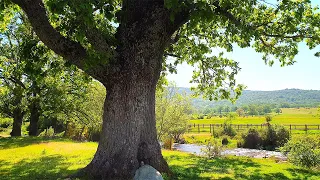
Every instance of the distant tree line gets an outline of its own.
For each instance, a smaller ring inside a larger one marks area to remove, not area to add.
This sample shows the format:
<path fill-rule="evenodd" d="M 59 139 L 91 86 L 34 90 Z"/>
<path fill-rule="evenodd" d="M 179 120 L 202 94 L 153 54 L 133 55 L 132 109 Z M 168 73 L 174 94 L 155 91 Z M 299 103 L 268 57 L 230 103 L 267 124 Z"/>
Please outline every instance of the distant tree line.
<path fill-rule="evenodd" d="M 209 107 L 211 108 L 215 108 L 219 106 L 240 107 L 245 105 L 249 105 L 253 104 L 257 105 L 262 104 L 266 104 L 280 108 L 317 107 L 320 105 L 320 90 L 312 90 L 290 89 L 283 89 L 285 90 L 269 91 L 254 91 L 244 90 L 239 98 L 234 105 L 229 101 L 225 100 L 217 101 L 211 101 L 204 99 L 201 97 L 197 97 L 192 99 L 192 104 L 196 109 L 201 110 L 205 109 Z M 179 87 L 178 90 L 179 93 L 185 93 L 190 96 L 193 92 L 189 88 L 185 88 Z"/>
<path fill-rule="evenodd" d="M 279 108 L 283 108 L 280 105 L 280 107 L 274 104 L 249 104 L 251 105 L 235 106 L 227 106 L 207 107 L 203 110 L 199 110 L 194 114 L 197 115 L 191 118 L 195 118 L 198 119 L 209 118 L 215 116 L 221 116 L 219 117 L 225 116 L 231 112 L 235 113 L 239 116 L 248 116 L 265 115 L 273 112 L 278 113 L 282 113 L 281 109 Z"/>

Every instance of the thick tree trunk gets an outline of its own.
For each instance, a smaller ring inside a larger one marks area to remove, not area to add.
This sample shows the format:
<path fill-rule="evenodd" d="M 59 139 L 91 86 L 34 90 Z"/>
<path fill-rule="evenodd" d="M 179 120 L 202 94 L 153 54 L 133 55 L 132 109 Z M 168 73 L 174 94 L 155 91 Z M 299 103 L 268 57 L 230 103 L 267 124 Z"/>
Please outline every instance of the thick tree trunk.
<path fill-rule="evenodd" d="M 21 136 L 21 131 L 22 123 L 24 115 L 24 114 L 20 108 L 18 108 L 14 110 L 13 119 L 14 120 L 13 124 L 13 128 L 10 134 L 12 136 Z"/>
<path fill-rule="evenodd" d="M 29 107 L 30 115 L 29 135 L 30 136 L 37 136 L 38 134 L 38 122 L 40 118 L 40 101 L 38 97 L 37 97 L 40 93 L 40 89 L 37 85 L 36 81 L 33 81 L 32 88 L 33 92 L 32 93 L 31 103 Z"/>
<path fill-rule="evenodd" d="M 46 16 L 45 10 L 41 0 L 37 0 L 34 4 L 29 0 L 24 1 L 15 1 L 27 14 L 34 29 L 41 40 L 58 54 L 62 55 L 66 59 L 97 79 L 106 86 L 107 94 L 104 109 L 102 133 L 97 151 L 91 163 L 81 171 L 91 175 L 95 178 L 116 180 L 117 179 L 123 180 L 132 178 L 141 161 L 154 167 L 161 172 L 169 172 L 168 166 L 161 154 L 161 149 L 156 137 L 155 106 L 155 92 L 156 84 L 159 78 L 164 51 L 167 46 L 176 40 L 172 35 L 188 18 L 189 10 L 177 13 L 174 19 L 171 18 L 172 13 L 164 7 L 164 0 L 123 0 L 121 10 L 118 17 L 119 23 L 115 37 L 118 41 L 110 43 L 117 44 L 114 50 L 112 46 L 105 48 L 105 43 L 99 43 L 100 48 L 94 40 L 99 39 L 89 34 L 94 34 L 103 42 L 103 37 L 88 28 L 86 36 L 96 51 L 107 51 L 101 55 L 96 57 L 111 57 L 107 61 L 106 65 L 102 62 L 98 69 L 86 66 L 91 64 L 87 59 L 87 53 L 81 45 L 62 36 L 51 26 Z"/>
<path fill-rule="evenodd" d="M 22 108 L 21 109 L 21 104 L 23 96 L 23 88 L 20 86 L 18 86 L 13 89 L 14 99 L 14 107 L 15 107 L 13 111 L 13 118 L 14 122 L 13 123 L 13 128 L 10 134 L 12 136 L 21 136 L 21 130 L 23 118 L 25 113 L 24 112 Z"/>
<path fill-rule="evenodd" d="M 155 97 L 154 99 L 155 86 L 140 82 L 126 81 L 128 82 L 120 82 L 107 89 L 107 95 L 105 104 L 105 108 L 103 130 L 98 149 L 92 161 L 85 170 L 92 176 L 95 178 L 104 179 L 129 179 L 133 177 L 135 171 L 139 166 L 140 161 L 151 165 L 161 171 L 168 171 L 168 167 L 161 154 L 160 146 L 156 138 L 154 110 Z"/>
<path fill-rule="evenodd" d="M 48 19 L 45 6 L 41 0 L 17 0 L 12 0 L 25 11 L 35 32 L 46 45 L 60 55 L 98 80 L 106 86 L 107 94 L 103 119 L 103 128 L 98 149 L 91 163 L 81 171 L 90 174 L 96 178 L 111 179 L 131 179 L 141 160 L 162 172 L 168 172 L 168 166 L 161 154 L 161 150 L 156 138 L 155 113 L 155 89 L 159 76 L 165 48 L 172 43 L 176 42 L 178 38 L 177 34 L 173 36 L 180 26 L 186 22 L 191 11 L 188 7 L 184 10 L 180 9 L 173 19 L 171 11 L 164 7 L 165 0 L 123 0 L 121 10 L 117 17 L 119 24 L 115 35 L 116 41 L 104 39 L 97 29 L 89 27 L 85 29 L 88 41 L 96 51 L 103 54 L 96 56 L 91 56 L 82 45 L 63 36 L 53 28 Z M 97 57 L 94 61 L 102 57 L 110 58 L 98 64 L 91 66 L 90 57 Z"/>
<path fill-rule="evenodd" d="M 124 180 L 133 178 L 135 172 L 139 167 L 141 161 L 152 166 L 161 172 L 169 172 L 169 168 L 161 153 L 161 149 L 158 140 L 157 142 L 155 115 L 155 93 L 156 85 L 160 75 L 164 49 L 171 37 L 168 31 L 170 25 L 167 21 L 169 14 L 162 9 L 155 9 L 143 20 L 137 21 L 133 20 L 134 23 L 128 22 L 124 25 L 121 24 L 118 29 L 117 39 L 121 42 L 117 49 L 119 56 L 111 63 L 112 69 L 112 74 L 108 76 L 105 83 L 107 94 L 104 107 L 103 126 L 101 137 L 98 148 L 93 160 L 83 171 L 98 179 L 110 179 L 114 180 L 119 179 Z"/>
<path fill-rule="evenodd" d="M 29 108 L 30 112 L 30 119 L 29 132 L 29 136 L 37 136 L 38 134 L 38 123 L 40 116 L 40 107 L 39 102 L 35 101 L 34 103 L 33 101 Z"/>

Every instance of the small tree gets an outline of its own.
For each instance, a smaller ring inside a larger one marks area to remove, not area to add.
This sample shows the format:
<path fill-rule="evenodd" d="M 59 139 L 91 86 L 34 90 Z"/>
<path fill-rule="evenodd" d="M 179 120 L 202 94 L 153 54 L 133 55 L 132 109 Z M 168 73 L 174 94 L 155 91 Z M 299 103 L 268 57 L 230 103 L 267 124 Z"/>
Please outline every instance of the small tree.
<path fill-rule="evenodd" d="M 156 96 L 156 122 L 158 134 L 158 140 L 164 140 L 169 137 L 169 138 L 173 138 L 175 142 L 179 141 L 182 134 L 186 132 L 187 128 L 188 116 L 186 112 L 190 111 L 191 106 L 190 103 L 189 98 L 184 95 L 178 94 L 176 87 L 168 87 L 168 89 L 158 90 Z"/>
<path fill-rule="evenodd" d="M 244 116 L 245 113 L 243 109 L 242 108 L 238 108 L 236 111 L 236 112 L 240 118 L 240 116 Z"/>
<path fill-rule="evenodd" d="M 276 108 L 275 112 L 279 114 L 283 112 L 282 111 L 280 108 Z"/>
<path fill-rule="evenodd" d="M 222 147 L 218 142 L 216 139 L 211 138 L 205 146 L 205 147 L 200 150 L 204 153 L 204 155 L 210 159 L 214 158 L 219 157 L 221 156 L 222 148 Z"/>
<path fill-rule="evenodd" d="M 266 114 L 265 119 L 268 124 L 270 124 L 270 123 L 272 120 L 272 116 L 271 115 L 267 115 Z"/>
<path fill-rule="evenodd" d="M 319 136 L 315 137 L 306 136 L 304 137 L 297 137 L 287 142 L 280 150 L 288 156 L 289 161 L 297 165 L 298 165 L 310 168 L 311 167 L 320 167 L 320 138 Z"/>

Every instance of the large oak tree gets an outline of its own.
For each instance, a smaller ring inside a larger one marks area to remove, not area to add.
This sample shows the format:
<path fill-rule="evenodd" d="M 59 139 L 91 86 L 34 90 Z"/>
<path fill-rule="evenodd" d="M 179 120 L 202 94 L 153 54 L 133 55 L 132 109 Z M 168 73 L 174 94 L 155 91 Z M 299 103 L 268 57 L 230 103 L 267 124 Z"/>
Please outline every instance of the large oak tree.
<path fill-rule="evenodd" d="M 104 108 L 102 137 L 95 155 L 91 162 L 83 171 L 97 178 L 112 179 L 130 179 L 139 165 L 139 161 L 146 160 L 157 169 L 163 172 L 168 170 L 168 166 L 161 154 L 159 144 L 156 139 L 155 116 L 155 88 L 160 75 L 164 69 L 174 73 L 176 64 L 184 62 L 194 65 L 199 69 L 194 72 L 193 82 L 198 83 L 197 92 L 201 92 L 210 99 L 235 99 L 244 87 L 236 84 L 234 77 L 240 69 L 237 62 L 224 57 L 223 53 L 217 54 L 212 54 L 212 47 L 218 47 L 223 48 L 227 51 L 232 51 L 234 44 L 243 47 L 253 47 L 257 52 L 261 52 L 266 63 L 272 65 L 274 59 L 279 59 L 282 65 L 293 64 L 299 42 L 305 41 L 310 48 L 315 48 L 319 41 L 319 12 L 311 6 L 310 0 L 280 0 L 276 1 L 260 0 L 67 0 L 2 0 L 0 8 L 5 9 L 18 5 L 26 14 L 36 33 L 45 44 L 68 62 L 75 65 L 102 83 L 106 87 L 107 93 Z M 166 60 L 168 56 L 174 57 L 173 61 Z"/>

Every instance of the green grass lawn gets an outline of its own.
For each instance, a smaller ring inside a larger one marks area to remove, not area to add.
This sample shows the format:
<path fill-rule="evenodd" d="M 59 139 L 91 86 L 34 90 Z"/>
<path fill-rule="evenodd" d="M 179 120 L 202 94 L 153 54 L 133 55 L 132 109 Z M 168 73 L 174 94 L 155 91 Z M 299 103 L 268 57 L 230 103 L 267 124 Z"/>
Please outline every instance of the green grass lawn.
<path fill-rule="evenodd" d="M 291 124 L 291 134 L 320 134 L 320 115 L 316 108 L 283 108 L 281 114 L 272 114 L 273 118 L 272 119 L 271 124 L 279 124 L 284 125 L 289 130 Z M 250 128 L 254 128 L 258 129 L 263 127 L 262 124 L 266 122 L 265 120 L 265 116 L 256 116 L 238 117 L 238 116 L 230 122 L 233 124 L 233 128 L 238 132 L 243 132 Z M 191 120 L 189 121 L 190 127 L 188 133 L 194 134 L 197 133 L 210 133 L 210 124 L 220 125 L 224 123 L 227 117 L 214 117 L 210 119 Z M 222 126 L 214 126 L 214 131 L 218 132 L 222 130 Z M 305 125 L 307 125 L 308 131 L 303 131 L 306 129 Z"/>
<path fill-rule="evenodd" d="M 89 163 L 95 152 L 97 147 L 97 143 L 88 142 L 84 143 L 75 142 L 63 139 L 50 139 L 52 140 L 37 138 L 0 138 L 0 179 L 16 180 L 51 179 L 58 179 L 75 172 Z M 185 153 L 174 151 L 168 151 L 164 150 L 163 154 L 175 175 L 169 179 L 193 180 L 202 179 L 223 179 L 227 180 L 238 179 L 300 179 L 304 179 L 315 180 L 320 179 L 320 171 L 316 170 L 309 170 L 297 167 L 288 163 L 277 163 L 271 159 L 255 159 L 236 157 L 228 157 L 209 160 L 205 158 L 192 155 Z"/>
<path fill-rule="evenodd" d="M 311 109 L 305 108 L 283 108 L 281 114 L 275 114 L 274 112 L 272 122 L 274 124 L 320 124 L 320 117 L 317 113 L 317 108 L 309 108 Z M 236 117 L 236 119 L 232 121 L 232 124 L 261 124 L 265 122 L 265 117 L 263 116 L 249 116 L 247 117 Z M 226 118 L 225 117 L 219 118 L 221 117 L 214 117 L 210 119 L 190 120 L 190 124 L 219 124 L 224 123 L 224 122 Z"/>

